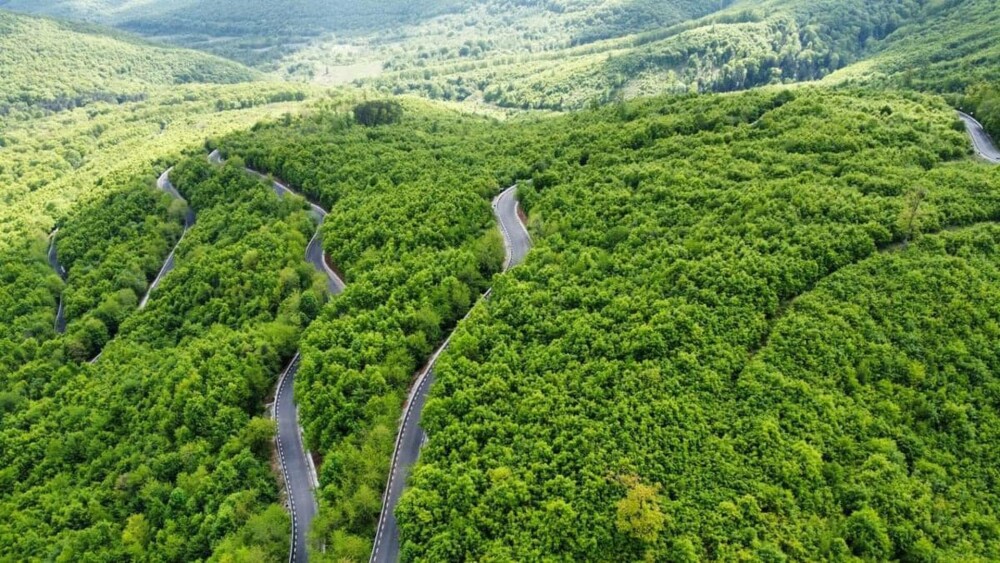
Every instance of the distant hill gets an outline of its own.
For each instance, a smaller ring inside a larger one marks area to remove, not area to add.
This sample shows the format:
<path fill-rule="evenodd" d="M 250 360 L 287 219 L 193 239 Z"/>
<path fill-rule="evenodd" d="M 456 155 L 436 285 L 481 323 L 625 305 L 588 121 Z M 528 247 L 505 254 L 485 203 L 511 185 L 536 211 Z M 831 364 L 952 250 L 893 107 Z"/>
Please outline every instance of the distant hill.
<path fill-rule="evenodd" d="M 0 0 L 0 7 L 16 11 L 101 23 L 187 47 L 195 48 L 250 64 L 265 64 L 297 50 L 322 34 L 382 30 L 406 23 L 413 23 L 456 9 L 464 3 L 457 0 L 266 0 L 254 2 L 251 8 L 244 0 L 161 0 L 154 2 L 131 0 Z"/>
<path fill-rule="evenodd" d="M 151 45 L 118 33 L 111 34 L 88 26 L 64 23 L 0 11 L 0 116 L 38 115 L 86 105 L 96 101 L 122 102 L 143 99 L 150 87 L 173 84 L 198 83 L 228 84 L 254 80 L 256 73 L 240 64 L 194 51 Z"/>
<path fill-rule="evenodd" d="M 920 17 L 925 3 L 912 0 L 877 2 L 870 0 L 743 0 L 732 2 L 700 4 L 708 9 L 703 14 L 683 10 L 685 2 L 664 2 L 660 8 L 670 5 L 680 18 L 652 28 L 623 26 L 601 40 L 587 43 L 576 41 L 510 58 L 501 51 L 495 56 L 466 57 L 462 60 L 444 60 L 419 54 L 393 58 L 392 72 L 376 79 L 375 84 L 389 91 L 419 91 L 431 97 L 478 98 L 501 106 L 563 110 L 624 98 L 668 92 L 740 90 L 766 84 L 815 80 L 863 58 L 901 26 Z"/>
<path fill-rule="evenodd" d="M 735 91 L 769 84 L 818 80 L 837 72 L 837 79 L 889 80 L 899 85 L 952 93 L 1000 76 L 995 31 L 1000 23 L 1000 7 L 992 0 L 539 0 L 330 0 L 257 0 L 251 10 L 241 0 L 164 0 L 153 3 L 135 0 L 0 0 L 0 7 L 103 23 L 162 41 L 213 53 L 297 80 L 334 84 L 356 80 L 388 93 L 416 93 L 433 99 L 480 102 L 507 108 L 569 110 L 620 99 L 671 92 Z"/>

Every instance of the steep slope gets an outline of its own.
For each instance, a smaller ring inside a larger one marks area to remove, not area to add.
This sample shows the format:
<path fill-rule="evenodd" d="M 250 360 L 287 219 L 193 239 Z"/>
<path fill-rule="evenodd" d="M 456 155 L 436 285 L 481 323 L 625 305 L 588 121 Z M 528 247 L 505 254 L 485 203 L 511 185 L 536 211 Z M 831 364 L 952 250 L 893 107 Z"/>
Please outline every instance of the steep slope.
<path fill-rule="evenodd" d="M 144 99 L 151 87 L 190 83 L 209 83 L 226 84 L 253 80 L 256 73 L 236 63 L 193 51 L 155 46 L 118 35 L 110 35 L 76 25 L 0 11 L 0 116 L 35 116 L 49 112 L 75 108 L 99 101 L 117 103 Z"/>

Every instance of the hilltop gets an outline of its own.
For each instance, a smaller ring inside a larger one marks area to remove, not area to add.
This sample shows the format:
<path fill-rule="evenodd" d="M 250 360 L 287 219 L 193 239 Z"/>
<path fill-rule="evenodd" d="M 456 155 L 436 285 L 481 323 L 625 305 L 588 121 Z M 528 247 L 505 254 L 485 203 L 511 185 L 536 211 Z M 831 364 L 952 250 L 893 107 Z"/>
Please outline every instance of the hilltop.
<path fill-rule="evenodd" d="M 83 106 L 96 101 L 117 103 L 144 99 L 151 87 L 195 83 L 230 84 L 254 80 L 258 74 L 240 64 L 195 51 L 152 45 L 133 38 L 83 26 L 39 18 L 16 15 L 0 11 L 0 68 L 4 74 L 0 85 L 0 116 L 31 116 Z"/>

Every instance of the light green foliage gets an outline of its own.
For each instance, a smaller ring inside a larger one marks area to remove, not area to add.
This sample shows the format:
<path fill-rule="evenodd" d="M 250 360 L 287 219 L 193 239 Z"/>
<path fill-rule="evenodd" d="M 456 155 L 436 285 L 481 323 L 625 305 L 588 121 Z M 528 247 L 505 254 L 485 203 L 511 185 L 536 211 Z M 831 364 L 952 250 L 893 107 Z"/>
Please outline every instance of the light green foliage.
<path fill-rule="evenodd" d="M 627 488 L 626 496 L 617 502 L 617 511 L 616 526 L 620 532 L 644 542 L 655 543 L 668 520 L 661 510 L 657 496 L 658 488 L 641 483 L 636 477 L 631 476 L 623 480 Z"/>
<path fill-rule="evenodd" d="M 250 81 L 257 75 L 239 64 L 192 51 L 152 46 L 129 38 L 110 36 L 77 26 L 43 19 L 15 15 L 0 11 L 0 67 L 4 72 L 0 87 L 0 113 L 3 119 L 33 117 L 98 102 L 119 103 L 146 99 L 148 87 L 187 83 L 233 83 Z"/>

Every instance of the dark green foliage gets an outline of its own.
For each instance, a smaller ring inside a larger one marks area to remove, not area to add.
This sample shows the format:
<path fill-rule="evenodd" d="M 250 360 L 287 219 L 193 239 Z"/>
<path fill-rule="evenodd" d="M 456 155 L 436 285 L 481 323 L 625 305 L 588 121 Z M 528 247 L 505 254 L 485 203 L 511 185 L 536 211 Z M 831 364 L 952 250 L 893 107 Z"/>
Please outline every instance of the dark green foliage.
<path fill-rule="evenodd" d="M 377 100 L 362 103 L 356 106 L 353 111 L 355 121 L 362 125 L 369 127 L 373 127 L 379 125 L 387 125 L 399 123 L 402 119 L 403 115 L 403 107 L 398 101 L 392 100 Z"/>

